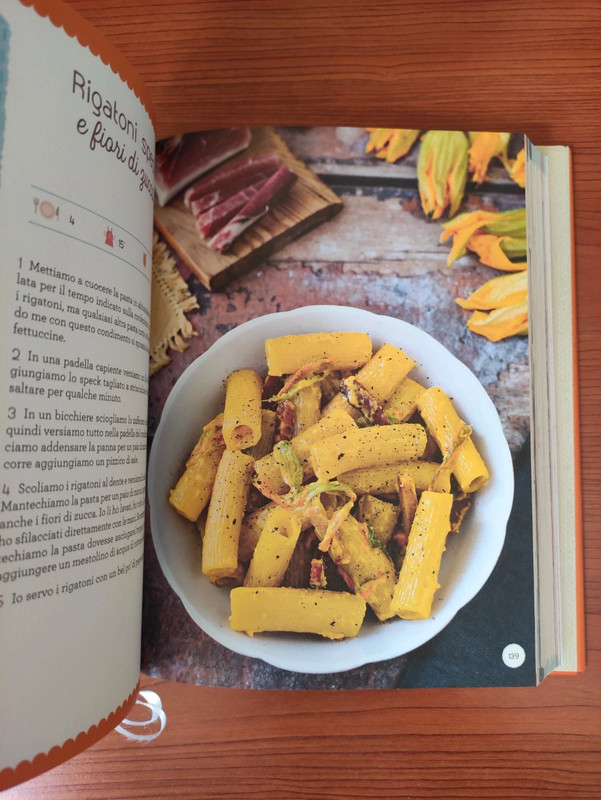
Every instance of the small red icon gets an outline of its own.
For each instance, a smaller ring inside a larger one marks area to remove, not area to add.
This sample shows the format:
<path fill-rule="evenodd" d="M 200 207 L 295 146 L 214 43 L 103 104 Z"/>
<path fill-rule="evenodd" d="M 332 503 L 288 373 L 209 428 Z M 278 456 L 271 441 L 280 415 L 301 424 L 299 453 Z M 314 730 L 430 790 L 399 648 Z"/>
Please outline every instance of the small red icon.
<path fill-rule="evenodd" d="M 112 230 L 113 229 L 107 228 L 105 232 L 105 244 L 108 246 L 113 247 L 114 245 L 114 234 Z"/>
<path fill-rule="evenodd" d="M 45 200 L 40 201 L 37 197 L 33 197 L 34 209 L 34 214 L 40 213 L 45 219 L 49 220 L 55 217 L 58 221 L 59 217 L 59 207 L 55 207 L 52 202 Z"/>
<path fill-rule="evenodd" d="M 56 213 L 58 216 L 58 211 L 51 202 L 45 200 L 40 203 L 39 209 L 41 214 L 47 219 L 51 219 Z"/>

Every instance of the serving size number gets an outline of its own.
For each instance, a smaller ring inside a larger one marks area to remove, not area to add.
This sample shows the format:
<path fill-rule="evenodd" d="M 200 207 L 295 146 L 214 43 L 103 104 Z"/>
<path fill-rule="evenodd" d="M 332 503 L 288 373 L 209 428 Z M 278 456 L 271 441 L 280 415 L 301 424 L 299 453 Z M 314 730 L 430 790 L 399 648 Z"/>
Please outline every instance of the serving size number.
<path fill-rule="evenodd" d="M 60 206 L 55 206 L 54 203 L 47 199 L 41 199 L 34 196 L 33 200 L 34 212 L 34 216 L 40 216 L 47 220 L 54 220 L 58 221 L 60 218 Z M 71 214 L 69 216 L 69 223 L 74 226 L 75 220 Z"/>

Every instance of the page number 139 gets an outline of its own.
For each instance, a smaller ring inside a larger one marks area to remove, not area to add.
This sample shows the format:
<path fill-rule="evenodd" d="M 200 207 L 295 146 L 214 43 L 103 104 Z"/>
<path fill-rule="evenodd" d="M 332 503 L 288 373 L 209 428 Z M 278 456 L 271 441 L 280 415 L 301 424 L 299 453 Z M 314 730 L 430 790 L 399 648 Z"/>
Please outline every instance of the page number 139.
<path fill-rule="evenodd" d="M 503 650 L 502 655 L 502 659 L 505 665 L 510 668 L 516 668 L 520 666 L 524 663 L 526 655 L 524 649 L 520 644 L 513 643 L 506 646 Z"/>

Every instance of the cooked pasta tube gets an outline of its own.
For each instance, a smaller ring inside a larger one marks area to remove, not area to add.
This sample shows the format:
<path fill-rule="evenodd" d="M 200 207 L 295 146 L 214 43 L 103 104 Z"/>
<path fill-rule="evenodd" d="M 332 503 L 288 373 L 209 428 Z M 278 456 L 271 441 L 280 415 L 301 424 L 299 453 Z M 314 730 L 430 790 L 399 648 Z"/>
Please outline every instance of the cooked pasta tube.
<path fill-rule="evenodd" d="M 450 475 L 448 469 L 441 469 L 440 463 L 425 461 L 407 461 L 399 463 L 357 469 L 342 473 L 337 477 L 341 482 L 347 484 L 359 495 L 368 494 L 390 496 L 397 494 L 397 475 L 400 473 L 409 475 L 412 479 L 418 493 L 431 487 L 434 480 L 437 480 L 437 490 L 450 492 Z"/>
<path fill-rule="evenodd" d="M 270 510 L 256 546 L 244 581 L 244 586 L 279 586 L 286 571 L 301 530 L 300 517 L 289 510 L 276 507 Z"/>
<path fill-rule="evenodd" d="M 186 468 L 176 485 L 169 493 L 169 503 L 181 514 L 193 523 L 197 520 L 209 501 L 218 465 L 224 449 L 221 428 L 224 416 L 220 414 L 204 427 L 198 441 L 186 463 Z"/>
<path fill-rule="evenodd" d="M 293 374 L 307 364 L 327 358 L 335 359 L 334 365 L 337 370 L 353 370 L 359 368 L 369 360 L 372 354 L 372 345 L 368 334 L 355 332 L 333 332 L 331 333 L 315 333 L 291 335 L 268 339 L 265 343 L 265 351 L 269 375 L 279 376 Z"/>
<path fill-rule="evenodd" d="M 362 624 L 366 608 L 363 598 L 354 594 L 317 589 L 301 589 L 286 587 L 237 587 L 230 592 L 231 610 L 230 623 L 232 630 L 244 632 L 251 636 L 264 631 L 277 631 L 316 634 L 332 640 L 356 636 Z"/>
<path fill-rule="evenodd" d="M 346 384 L 352 394 L 353 387 L 361 387 L 369 393 L 377 403 L 382 403 L 388 398 L 400 381 L 406 377 L 415 364 L 401 349 L 389 344 L 384 344 L 369 361 L 357 373 L 346 380 Z M 359 413 L 349 402 L 344 394 L 338 393 L 323 410 L 327 414 L 336 409 L 343 409 L 352 414 L 356 417 Z"/>
<path fill-rule="evenodd" d="M 202 552 L 202 572 L 213 581 L 234 575 L 238 566 L 239 536 L 252 474 L 253 458 L 237 450 L 231 451 L 225 450 L 218 467 L 212 494 L 208 509 Z"/>
<path fill-rule="evenodd" d="M 286 586 L 298 588 L 327 588 L 326 584 L 314 585 L 311 583 L 313 556 L 311 549 L 300 543 L 294 550 L 287 570 L 283 580 Z"/>
<path fill-rule="evenodd" d="M 362 596 L 380 620 L 388 619 L 394 615 L 390 608 L 395 582 L 395 569 L 391 560 L 379 544 L 370 539 L 366 525 L 359 523 L 353 516 L 347 516 L 332 539 L 328 552 L 336 564 L 341 567 L 353 583 L 356 593 Z"/>
<path fill-rule="evenodd" d="M 407 535 L 409 534 L 417 508 L 418 502 L 417 493 L 414 481 L 409 475 L 402 473 L 398 477 L 398 491 L 402 522 L 402 531 Z"/>
<path fill-rule="evenodd" d="M 432 387 L 421 394 L 417 402 L 419 411 L 431 435 L 437 443 L 444 457 L 450 456 L 449 464 L 462 491 L 468 493 L 474 492 L 486 485 L 489 475 L 488 470 L 471 437 L 463 435 L 466 429 L 465 423 L 461 420 L 448 397 L 440 387 Z"/>
<path fill-rule="evenodd" d="M 303 465 L 303 472 L 305 479 L 313 474 L 310 459 L 311 447 L 312 443 L 357 427 L 350 414 L 339 410 L 322 419 L 291 440 L 292 449 Z M 270 492 L 280 494 L 286 492 L 289 488 L 283 479 L 281 470 L 272 452 L 257 461 L 255 465 L 255 484 L 260 490 L 264 488 Z"/>
<path fill-rule="evenodd" d="M 398 384 L 392 393 L 384 403 L 384 409 L 391 417 L 390 422 L 404 422 L 417 410 L 417 398 L 424 392 L 425 388 L 413 379 L 406 377 Z"/>
<path fill-rule="evenodd" d="M 262 419 L 261 406 L 262 380 L 257 373 L 249 369 L 242 369 L 234 372 L 227 378 L 223 428 L 223 435 L 227 450 L 241 450 L 254 446 L 260 440 Z"/>
<path fill-rule="evenodd" d="M 386 544 L 391 537 L 396 526 L 399 515 L 399 507 L 389 502 L 380 499 L 372 495 L 366 494 L 360 497 L 357 504 L 357 519 L 370 527 L 373 531 L 375 536 L 381 543 Z"/>
<path fill-rule="evenodd" d="M 240 533 L 239 546 L 239 561 L 246 562 L 250 560 L 254 551 L 262 531 L 266 523 L 269 512 L 273 509 L 279 507 L 275 503 L 271 502 L 246 514 L 243 521 Z M 299 517 L 302 532 L 312 526 L 310 519 L 305 512 L 305 507 L 300 507 L 297 509 L 292 509 L 291 512 Z"/>
<path fill-rule="evenodd" d="M 243 519 L 239 539 L 239 560 L 245 562 L 250 560 L 265 524 L 269 513 L 272 509 L 277 507 L 275 503 L 271 502 L 246 514 Z"/>
<path fill-rule="evenodd" d="M 439 587 L 438 575 L 447 535 L 450 529 L 450 516 L 453 499 L 452 494 L 426 491 L 422 493 L 410 531 L 405 555 L 394 591 L 391 610 L 400 617 L 406 619 L 425 619 L 430 616 L 434 594 Z"/>
<path fill-rule="evenodd" d="M 277 420 L 277 416 L 275 412 L 267 409 L 262 409 L 261 414 L 261 436 L 259 440 L 253 447 L 248 449 L 248 454 L 257 460 L 268 454 L 273 448 L 274 444 Z"/>
<path fill-rule="evenodd" d="M 313 384 L 300 390 L 294 399 L 295 412 L 294 431 L 295 436 L 299 435 L 304 431 L 319 421 L 321 417 L 321 388 L 319 384 Z"/>
<path fill-rule="evenodd" d="M 387 463 L 403 461 L 419 458 L 424 452 L 427 442 L 426 430 L 420 424 L 397 424 L 351 429 L 312 444 L 310 450 L 310 458 L 313 471 L 320 481 L 328 481 L 347 471 Z"/>

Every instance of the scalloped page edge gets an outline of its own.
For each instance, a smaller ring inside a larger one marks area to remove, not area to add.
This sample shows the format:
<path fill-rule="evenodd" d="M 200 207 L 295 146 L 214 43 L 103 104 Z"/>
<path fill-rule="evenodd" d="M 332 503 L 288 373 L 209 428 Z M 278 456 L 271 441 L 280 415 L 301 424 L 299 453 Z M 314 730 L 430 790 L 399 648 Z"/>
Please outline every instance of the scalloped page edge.
<path fill-rule="evenodd" d="M 44 753 L 39 753 L 30 760 L 23 760 L 15 767 L 7 767 L 0 771 L 0 792 L 8 789 L 40 775 L 79 754 L 97 742 L 117 727 L 124 719 L 135 704 L 140 686 L 139 680 L 133 691 L 120 706 L 86 731 L 82 731 L 74 738 L 70 738 L 61 745 L 57 745 Z"/>
<path fill-rule="evenodd" d="M 146 111 L 154 128 L 156 120 L 156 114 L 153 102 L 149 92 L 140 76 L 127 59 L 95 28 L 75 11 L 60 0 L 19 0 L 23 6 L 33 8 L 41 17 L 46 18 L 57 28 L 62 28 L 69 37 L 77 39 L 81 46 L 88 49 L 116 74 L 129 88 L 135 95 Z"/>

